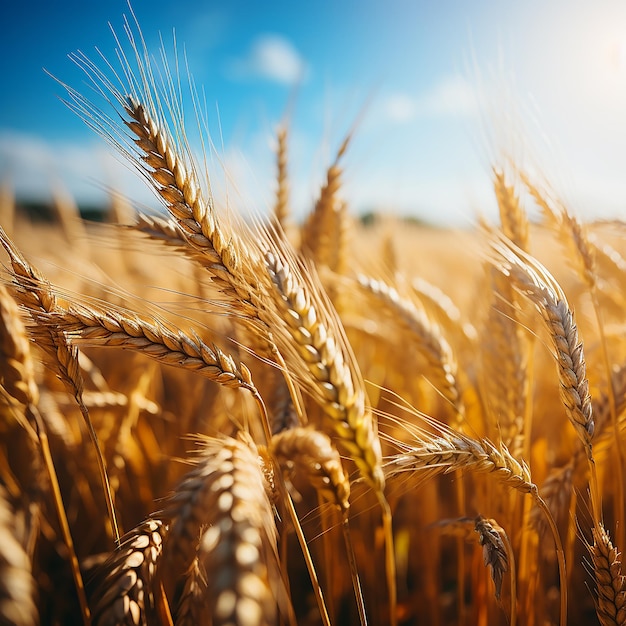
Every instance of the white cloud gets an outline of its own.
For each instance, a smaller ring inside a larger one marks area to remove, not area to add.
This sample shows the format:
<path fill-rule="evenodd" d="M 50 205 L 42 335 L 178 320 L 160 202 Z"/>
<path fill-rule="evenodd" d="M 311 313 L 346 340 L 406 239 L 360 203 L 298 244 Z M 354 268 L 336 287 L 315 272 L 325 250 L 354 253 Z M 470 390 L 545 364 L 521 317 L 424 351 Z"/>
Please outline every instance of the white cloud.
<path fill-rule="evenodd" d="M 157 201 L 140 177 L 128 166 L 97 140 L 76 143 L 60 142 L 48 142 L 38 137 L 12 131 L 0 130 L 0 171 L 4 179 L 8 179 L 18 198 L 45 202 L 51 198 L 53 189 L 60 184 L 72 195 L 79 204 L 104 205 L 108 202 L 108 189 L 124 194 L 137 203 L 153 206 L 157 206 Z"/>
<path fill-rule="evenodd" d="M 399 123 L 403 123 L 408 122 L 414 119 L 416 114 L 416 104 L 415 99 L 404 93 L 396 93 L 389 95 L 385 102 L 385 109 L 387 114 L 391 121 Z"/>
<path fill-rule="evenodd" d="M 307 66 L 304 60 L 290 41 L 281 36 L 266 34 L 260 36 L 255 40 L 246 56 L 232 61 L 228 67 L 229 73 L 232 78 L 238 79 L 259 78 L 283 84 L 293 84 L 303 79 L 307 72 Z"/>
<path fill-rule="evenodd" d="M 477 92 L 466 79 L 456 75 L 444 77 L 427 91 L 414 95 L 399 92 L 390 94 L 384 102 L 384 110 L 389 120 L 398 123 L 404 123 L 412 121 L 418 118 L 446 116 L 467 117 L 475 115 L 479 109 L 479 100 Z"/>

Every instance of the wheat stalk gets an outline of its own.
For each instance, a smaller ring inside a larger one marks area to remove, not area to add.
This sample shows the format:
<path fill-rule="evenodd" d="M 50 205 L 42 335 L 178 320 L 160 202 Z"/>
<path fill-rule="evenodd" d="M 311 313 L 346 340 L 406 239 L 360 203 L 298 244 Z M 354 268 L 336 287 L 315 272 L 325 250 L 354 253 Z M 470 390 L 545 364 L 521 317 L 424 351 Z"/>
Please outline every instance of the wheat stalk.
<path fill-rule="evenodd" d="M 0 382 L 7 393 L 18 401 L 25 405 L 38 403 L 39 391 L 35 378 L 34 365 L 31 354 L 30 345 L 16 302 L 10 295 L 4 285 L 0 285 Z"/>
<path fill-rule="evenodd" d="M 506 176 L 503 170 L 499 168 L 493 168 L 493 180 L 495 195 L 499 210 L 499 214 L 503 233 L 520 248 L 524 250 L 528 249 L 529 237 L 529 225 L 527 216 L 521 204 L 519 196 L 516 192 L 515 188 L 507 183 Z"/>
<path fill-rule="evenodd" d="M 184 587 L 181 593 L 176 614 L 175 626 L 195 626 L 198 624 L 209 623 L 210 617 L 208 607 L 206 603 L 207 583 L 207 573 L 203 569 L 196 558 L 193 562 L 186 575 Z"/>

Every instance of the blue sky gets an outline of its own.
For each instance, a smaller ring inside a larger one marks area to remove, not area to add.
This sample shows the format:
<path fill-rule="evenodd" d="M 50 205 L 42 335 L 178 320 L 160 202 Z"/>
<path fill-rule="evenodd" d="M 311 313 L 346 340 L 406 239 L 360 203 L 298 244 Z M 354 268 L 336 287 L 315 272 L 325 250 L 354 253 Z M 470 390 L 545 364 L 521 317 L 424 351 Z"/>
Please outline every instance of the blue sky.
<path fill-rule="evenodd" d="M 355 213 L 373 209 L 414 215 L 441 224 L 470 225 L 479 213 L 494 214 L 489 168 L 501 149 L 507 151 L 530 167 L 539 167 L 581 217 L 626 217 L 626 3 L 615 0 L 526 0 L 522 2 L 473 1 L 343 0 L 307 2 L 183 1 L 134 0 L 133 7 L 150 50 L 158 54 L 160 35 L 170 49 L 174 31 L 179 51 L 184 49 L 196 84 L 203 87 L 212 138 L 228 176 L 215 164 L 216 187 L 243 210 L 266 211 L 272 199 L 274 168 L 272 146 L 274 129 L 289 108 L 291 116 L 289 153 L 295 215 L 302 216 L 311 206 L 325 170 L 349 128 L 358 124 L 354 140 L 345 159 L 344 194 Z M 117 188 L 139 204 L 157 205 L 140 181 L 112 158 L 108 146 L 59 101 L 64 91 L 43 69 L 80 90 L 84 78 L 66 55 L 79 49 L 94 59 L 96 46 L 110 57 L 115 47 L 108 22 L 120 33 L 128 6 L 125 0 L 101 2 L 16 2 L 3 6 L 4 27 L 0 43 L 4 82 L 0 95 L 0 179 L 9 179 L 18 195 L 47 199 L 58 179 L 82 202 L 104 202 L 106 188 Z"/>

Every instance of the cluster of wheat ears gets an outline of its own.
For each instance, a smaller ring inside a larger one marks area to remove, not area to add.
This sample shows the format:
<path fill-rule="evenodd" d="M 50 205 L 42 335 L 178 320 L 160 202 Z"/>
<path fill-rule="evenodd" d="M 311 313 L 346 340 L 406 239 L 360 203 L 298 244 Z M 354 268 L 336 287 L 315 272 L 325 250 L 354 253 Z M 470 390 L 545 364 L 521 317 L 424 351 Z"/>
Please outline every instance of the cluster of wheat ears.
<path fill-rule="evenodd" d="M 120 44 L 117 66 L 75 55 L 104 107 L 68 87 L 68 104 L 130 161 L 167 210 L 160 216 L 139 214 L 115 197 L 108 225 L 81 222 L 68 199 L 58 198 L 58 227 L 27 222 L 3 195 L 0 241 L 7 255 L 0 292 L 1 407 L 0 472 L 0 622 L 4 624 L 351 624 L 626 624 L 626 586 L 618 550 L 625 545 L 624 436 L 626 393 L 624 323 L 626 264 L 623 224 L 581 224 L 546 184 L 508 160 L 493 166 L 493 182 L 501 223 L 458 234 L 378 221 L 368 227 L 351 219 L 341 192 L 343 142 L 308 218 L 298 227 L 290 221 L 286 125 L 277 132 L 277 189 L 274 210 L 264 219 L 244 220 L 212 198 L 205 166 L 193 157 L 184 121 L 181 81 L 163 56 L 158 73 L 135 26 L 126 25 L 128 55 Z M 525 209 L 532 204 L 540 218 L 531 224 Z"/>

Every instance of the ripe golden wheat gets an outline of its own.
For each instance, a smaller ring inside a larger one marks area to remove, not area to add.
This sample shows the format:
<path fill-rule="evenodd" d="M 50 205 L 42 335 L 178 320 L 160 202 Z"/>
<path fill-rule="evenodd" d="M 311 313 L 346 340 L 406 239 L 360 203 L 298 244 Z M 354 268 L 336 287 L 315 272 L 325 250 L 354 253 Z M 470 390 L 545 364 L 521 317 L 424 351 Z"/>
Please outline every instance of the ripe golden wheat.
<path fill-rule="evenodd" d="M 340 181 L 351 134 L 343 141 L 302 227 L 290 222 L 288 125 L 278 128 L 276 198 L 272 213 L 247 222 L 219 203 L 190 146 L 174 67 L 154 68 L 136 25 L 127 24 L 129 52 L 120 51 L 118 72 L 105 61 L 102 69 L 81 54 L 73 57 L 103 97 L 102 108 L 68 86 L 68 105 L 126 157 L 162 203 L 163 215 L 137 215 L 113 197 L 108 225 L 82 222 L 67 197 L 57 195 L 57 224 L 31 222 L 2 195 L 0 242 L 7 254 L 0 289 L 0 534 L 0 624 L 268 624 L 459 624 L 626 624 L 625 587 L 620 555 L 625 543 L 624 453 L 626 402 L 626 348 L 623 312 L 626 301 L 626 225 L 580 222 L 555 194 L 516 164 L 493 163 L 493 186 L 501 220 L 469 232 L 351 221 Z M 527 218 L 531 203 L 541 210 L 537 223 Z"/>

